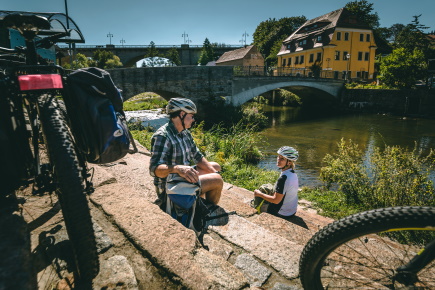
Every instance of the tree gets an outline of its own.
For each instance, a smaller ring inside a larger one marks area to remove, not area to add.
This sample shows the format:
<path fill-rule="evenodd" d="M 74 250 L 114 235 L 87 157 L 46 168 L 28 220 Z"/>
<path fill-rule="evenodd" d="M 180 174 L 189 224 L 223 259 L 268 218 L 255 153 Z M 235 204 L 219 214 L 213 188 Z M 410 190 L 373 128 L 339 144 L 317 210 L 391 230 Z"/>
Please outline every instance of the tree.
<path fill-rule="evenodd" d="M 419 23 L 419 18 L 421 15 L 417 16 L 413 16 L 414 20 L 409 24 L 404 27 L 399 33 L 396 38 L 394 45 L 395 48 L 403 48 L 409 52 L 412 52 L 416 47 L 423 52 L 427 59 L 430 49 L 430 41 L 426 34 L 423 30 L 429 28 Z"/>
<path fill-rule="evenodd" d="M 353 1 L 346 3 L 345 8 L 351 12 L 351 13 L 357 17 L 358 21 L 368 24 L 370 27 L 374 29 L 379 27 L 379 17 L 377 13 L 376 12 L 372 12 L 373 10 L 373 3 L 370 3 L 366 0 L 355 0 L 357 1 Z"/>
<path fill-rule="evenodd" d="M 267 20 L 260 23 L 257 27 L 253 35 L 253 44 L 257 46 L 257 47 L 263 55 L 268 65 L 276 65 L 277 59 L 277 54 L 282 46 L 282 42 L 288 37 L 298 28 L 307 21 L 306 16 L 299 16 L 297 17 L 288 17 L 282 18 L 278 20 L 270 18 Z"/>
<path fill-rule="evenodd" d="M 66 63 L 62 65 L 65 69 L 75 69 L 88 67 L 90 66 L 89 64 L 90 60 L 84 55 L 80 53 L 78 53 L 75 55 L 75 59 L 72 64 L 72 67 L 70 63 Z"/>
<path fill-rule="evenodd" d="M 423 52 L 418 49 L 414 49 L 411 53 L 404 48 L 396 48 L 392 53 L 381 60 L 380 73 L 379 79 L 388 86 L 400 88 L 410 88 L 414 86 L 417 80 L 424 79 L 427 71 L 427 66 Z"/>
<path fill-rule="evenodd" d="M 151 41 L 146 53 L 144 56 L 144 62 L 142 63 L 142 67 L 150 67 L 163 66 L 165 62 L 162 58 L 162 56 L 156 47 L 154 42 L 152 41 Z"/>
<path fill-rule="evenodd" d="M 177 66 L 181 65 L 181 61 L 179 57 L 179 54 L 176 48 L 174 47 L 168 51 L 168 52 L 166 56 L 169 60 L 173 66 Z"/>
<path fill-rule="evenodd" d="M 92 66 L 97 67 L 104 69 L 119 67 L 123 65 L 118 56 L 114 55 L 113 52 L 105 50 L 96 50 L 93 55 L 93 58 L 90 60 L 88 60 L 88 66 Z"/>
<path fill-rule="evenodd" d="M 208 38 L 206 38 L 203 44 L 203 48 L 202 48 L 198 63 L 198 64 L 202 65 L 206 65 L 208 62 L 213 61 L 215 60 L 213 48 Z"/>

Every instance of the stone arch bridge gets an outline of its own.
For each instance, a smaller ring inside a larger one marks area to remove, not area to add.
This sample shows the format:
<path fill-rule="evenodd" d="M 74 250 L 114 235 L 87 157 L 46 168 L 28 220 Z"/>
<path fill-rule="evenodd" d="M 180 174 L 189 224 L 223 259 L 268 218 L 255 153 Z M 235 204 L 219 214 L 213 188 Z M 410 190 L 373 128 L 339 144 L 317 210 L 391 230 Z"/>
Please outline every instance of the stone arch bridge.
<path fill-rule="evenodd" d="M 224 97 L 226 102 L 234 106 L 238 106 L 261 94 L 280 88 L 288 88 L 301 97 L 312 98 L 326 98 L 339 100 L 344 83 L 340 80 L 304 77 L 274 76 L 239 76 L 234 71 L 233 66 L 180 66 L 175 67 L 133 68 L 125 68 L 108 70 L 117 86 L 122 89 L 125 100 L 144 92 L 155 92 L 167 100 L 173 97 L 183 97 L 188 98 L 199 104 L 216 100 Z"/>

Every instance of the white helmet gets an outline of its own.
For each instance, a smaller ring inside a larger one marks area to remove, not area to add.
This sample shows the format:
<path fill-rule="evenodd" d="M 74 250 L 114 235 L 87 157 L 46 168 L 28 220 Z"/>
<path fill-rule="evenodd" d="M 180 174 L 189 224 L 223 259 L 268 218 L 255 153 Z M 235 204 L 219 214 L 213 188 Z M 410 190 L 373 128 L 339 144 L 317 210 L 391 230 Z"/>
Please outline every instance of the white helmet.
<path fill-rule="evenodd" d="M 195 104 L 189 99 L 185 98 L 171 98 L 168 103 L 167 107 L 166 108 L 166 113 L 168 114 L 179 111 L 183 111 L 189 114 L 195 114 L 197 113 L 197 109 Z"/>
<path fill-rule="evenodd" d="M 280 148 L 279 149 L 277 152 L 278 154 L 283 156 L 287 159 L 291 161 L 297 161 L 299 154 L 298 156 L 298 151 L 292 147 L 286 146 L 284 146 Z"/>

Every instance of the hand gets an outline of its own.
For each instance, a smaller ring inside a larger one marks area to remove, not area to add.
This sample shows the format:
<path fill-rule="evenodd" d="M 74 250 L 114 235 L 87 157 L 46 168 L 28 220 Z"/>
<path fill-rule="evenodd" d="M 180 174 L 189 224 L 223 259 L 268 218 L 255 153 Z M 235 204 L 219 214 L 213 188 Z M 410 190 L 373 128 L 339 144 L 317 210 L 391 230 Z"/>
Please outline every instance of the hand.
<path fill-rule="evenodd" d="M 255 189 L 254 192 L 254 197 L 259 196 L 261 196 L 262 193 L 257 189 Z"/>
<path fill-rule="evenodd" d="M 193 168 L 189 166 L 178 165 L 177 167 L 179 175 L 184 178 L 188 181 L 192 183 L 196 183 L 200 180 L 199 179 L 198 171 Z"/>

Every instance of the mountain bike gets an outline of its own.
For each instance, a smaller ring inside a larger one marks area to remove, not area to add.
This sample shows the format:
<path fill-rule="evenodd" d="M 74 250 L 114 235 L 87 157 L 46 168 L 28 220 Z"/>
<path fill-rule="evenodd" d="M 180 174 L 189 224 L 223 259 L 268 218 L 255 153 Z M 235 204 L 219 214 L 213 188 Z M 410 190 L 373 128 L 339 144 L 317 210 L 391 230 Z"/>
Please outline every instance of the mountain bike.
<path fill-rule="evenodd" d="M 42 64 L 43 60 L 37 54 L 37 48 L 48 48 L 65 36 L 69 35 L 68 31 L 51 35 L 41 38 L 37 37 L 39 31 L 50 31 L 50 22 L 45 18 L 34 14 L 12 13 L 4 16 L 2 20 L 3 26 L 18 30 L 25 40 L 26 46 L 12 49 L 0 48 L 0 109 L 0 127 L 2 175 L 4 194 L 9 194 L 22 186 L 32 185 L 33 194 L 39 194 L 55 192 L 58 197 L 75 260 L 75 284 L 81 285 L 81 289 L 90 287 L 92 280 L 98 273 L 99 265 L 95 236 L 87 196 L 93 190 L 85 160 L 77 147 L 69 126 L 70 122 L 64 103 L 68 101 L 66 91 L 65 72 L 60 66 Z"/>
<path fill-rule="evenodd" d="M 378 209 L 358 213 L 334 222 L 323 228 L 312 237 L 305 247 L 301 255 L 299 267 L 301 281 L 304 289 L 435 289 L 435 207 L 410 207 L 394 207 Z"/>

